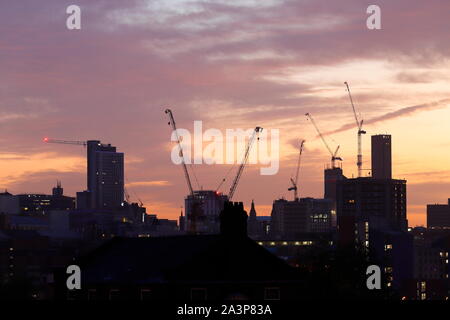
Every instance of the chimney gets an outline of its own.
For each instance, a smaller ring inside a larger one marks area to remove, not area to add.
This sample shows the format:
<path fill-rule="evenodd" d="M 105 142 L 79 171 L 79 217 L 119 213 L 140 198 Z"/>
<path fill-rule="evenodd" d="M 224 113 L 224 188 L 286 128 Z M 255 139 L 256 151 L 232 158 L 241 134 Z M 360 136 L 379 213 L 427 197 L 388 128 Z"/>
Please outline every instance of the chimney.
<path fill-rule="evenodd" d="M 224 236 L 236 238 L 240 238 L 247 237 L 247 220 L 248 216 L 246 211 L 244 209 L 242 202 L 230 202 L 228 201 L 224 203 L 224 208 L 220 214 L 220 233 Z"/>

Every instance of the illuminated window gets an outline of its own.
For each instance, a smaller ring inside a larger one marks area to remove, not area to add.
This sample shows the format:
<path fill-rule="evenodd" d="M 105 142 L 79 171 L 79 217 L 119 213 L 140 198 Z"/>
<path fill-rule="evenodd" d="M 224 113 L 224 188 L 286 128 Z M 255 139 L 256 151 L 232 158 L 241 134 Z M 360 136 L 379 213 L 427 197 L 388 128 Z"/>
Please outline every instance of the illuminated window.
<path fill-rule="evenodd" d="M 421 300 L 426 300 L 426 293 L 422 293 L 421 296 Z"/>
<path fill-rule="evenodd" d="M 422 281 L 420 285 L 421 291 L 426 291 L 426 282 L 424 281 Z"/>

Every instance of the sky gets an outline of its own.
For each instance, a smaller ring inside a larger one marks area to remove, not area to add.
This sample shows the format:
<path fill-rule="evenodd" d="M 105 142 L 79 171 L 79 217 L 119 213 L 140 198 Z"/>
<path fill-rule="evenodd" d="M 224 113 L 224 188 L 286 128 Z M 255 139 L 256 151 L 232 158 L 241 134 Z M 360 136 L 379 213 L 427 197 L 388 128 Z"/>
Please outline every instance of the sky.
<path fill-rule="evenodd" d="M 370 135 L 384 133 L 392 134 L 393 176 L 407 180 L 408 217 L 410 225 L 426 225 L 426 203 L 446 203 L 450 195 L 450 32 L 450 2 L 446 0 L 333 1 L 317 0 L 244 0 L 238 1 L 162 0 L 72 0 L 10 1 L 0 3 L 0 186 L 12 193 L 49 193 L 57 180 L 61 180 L 66 194 L 71 195 L 86 188 L 86 150 L 81 146 L 46 144 L 41 141 L 45 137 L 68 140 L 98 139 L 114 145 L 125 154 L 126 185 L 132 200 L 142 199 L 149 212 L 173 219 L 179 215 L 188 192 L 181 167 L 171 162 L 171 132 L 164 109 L 170 106 L 180 128 L 193 130 L 194 121 L 201 120 L 204 128 L 231 129 L 260 127 L 280 130 L 280 171 L 274 176 L 260 176 L 260 164 L 247 165 L 234 197 L 248 207 L 253 198 L 258 215 L 269 215 L 273 200 L 283 197 L 291 199 L 289 178 L 295 174 L 299 139 L 306 139 L 299 179 L 299 196 L 323 197 L 323 169 L 329 162 L 329 155 L 304 113 L 311 112 L 333 150 L 339 144 L 345 176 L 350 177 L 357 175 L 356 161 L 357 143 L 355 124 L 344 81 L 350 84 L 356 108 L 364 121 L 367 134 L 363 138 L 363 167 L 370 170 Z M 200 188 L 215 190 L 231 165 L 202 165 L 193 165 Z M 66 9 L 71 3 L 81 7 L 81 30 L 68 30 Z M 381 30 L 367 30 L 367 6 L 377 4 L 381 9 Z M 227 179 L 221 191 L 228 192 L 231 178 Z"/>

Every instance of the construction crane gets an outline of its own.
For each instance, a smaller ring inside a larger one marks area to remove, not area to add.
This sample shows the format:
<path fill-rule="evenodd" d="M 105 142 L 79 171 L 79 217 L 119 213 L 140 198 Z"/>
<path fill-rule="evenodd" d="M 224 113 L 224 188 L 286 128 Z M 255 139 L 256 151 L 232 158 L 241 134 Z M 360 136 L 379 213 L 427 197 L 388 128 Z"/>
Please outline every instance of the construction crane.
<path fill-rule="evenodd" d="M 288 191 L 294 191 L 294 200 L 297 201 L 298 201 L 298 179 L 300 166 L 301 162 L 301 158 L 305 141 L 306 140 L 301 140 L 299 151 L 299 155 L 297 165 L 295 180 L 291 177 L 290 180 L 292 184 L 292 187 L 288 188 Z"/>
<path fill-rule="evenodd" d="M 174 119 L 172 111 L 170 109 L 166 109 L 164 113 L 168 114 L 169 119 L 169 123 L 167 124 L 171 125 L 171 126 L 176 137 L 177 143 L 179 147 L 179 154 L 181 158 L 183 170 L 188 188 L 191 195 L 194 196 L 194 193 L 191 181 L 189 174 L 184 157 L 183 151 L 181 143 L 181 139 L 178 133 L 175 120 Z"/>
<path fill-rule="evenodd" d="M 361 177 L 362 175 L 362 134 L 367 134 L 365 133 L 367 132 L 362 129 L 363 123 L 363 119 L 359 120 L 356 111 L 351 94 L 349 86 L 347 82 L 343 82 L 346 86 L 351 104 L 358 131 L 357 130 L 358 142 L 357 165 L 358 173 L 358 177 Z"/>
<path fill-rule="evenodd" d="M 324 137 L 318 128 L 314 120 L 310 114 L 311 113 L 305 113 L 306 116 L 311 122 L 314 126 L 319 136 L 323 142 L 325 146 L 329 152 L 331 156 L 331 166 L 333 169 L 336 168 L 336 161 L 343 161 L 343 159 L 342 158 L 337 156 L 340 146 L 338 145 L 334 153 L 333 151 L 332 151 Z"/>
<path fill-rule="evenodd" d="M 165 112 L 169 118 L 169 124 L 172 128 L 175 134 L 178 146 L 179 146 L 179 154 L 182 160 L 182 166 L 189 192 L 192 198 L 192 204 L 191 209 L 189 217 L 186 211 L 186 216 L 190 222 L 189 229 L 188 231 L 193 234 L 197 234 L 197 221 L 203 217 L 203 213 L 201 201 L 198 198 L 194 192 L 191 181 L 188 169 L 185 161 L 182 147 L 181 143 L 181 139 L 178 133 L 175 120 L 172 112 L 170 109 L 166 109 Z"/>
<path fill-rule="evenodd" d="M 248 159 L 250 153 L 251 147 L 255 139 L 258 135 L 263 129 L 264 128 L 259 127 L 255 127 L 254 131 L 247 144 L 242 161 L 239 167 L 236 175 L 230 188 L 230 190 L 228 196 L 230 202 L 235 192 L 240 178 L 242 174 Z M 259 140 L 259 136 L 257 139 Z"/>
<path fill-rule="evenodd" d="M 61 140 L 53 139 L 46 137 L 43 140 L 43 142 L 48 143 L 66 144 L 73 145 L 79 145 L 86 146 L 87 144 L 87 142 L 85 141 L 75 141 Z"/>

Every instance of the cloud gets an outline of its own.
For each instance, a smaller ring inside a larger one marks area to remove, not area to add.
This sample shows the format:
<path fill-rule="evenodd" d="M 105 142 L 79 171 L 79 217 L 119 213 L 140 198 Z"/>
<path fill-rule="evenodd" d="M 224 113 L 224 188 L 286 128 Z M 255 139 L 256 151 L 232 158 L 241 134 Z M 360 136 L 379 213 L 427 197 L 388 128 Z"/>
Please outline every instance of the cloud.
<path fill-rule="evenodd" d="M 131 182 L 126 184 L 127 187 L 142 186 L 169 186 L 172 184 L 168 181 L 162 180 L 160 181 L 141 181 Z"/>
<path fill-rule="evenodd" d="M 383 115 L 372 118 L 364 121 L 365 125 L 373 124 L 407 116 L 420 112 L 429 111 L 447 107 L 450 102 L 450 99 L 444 99 L 439 101 L 418 105 L 406 107 L 387 113 Z M 357 124 L 351 123 L 353 124 L 346 124 L 335 130 L 324 132 L 323 135 L 329 135 L 349 130 L 355 128 Z"/>

